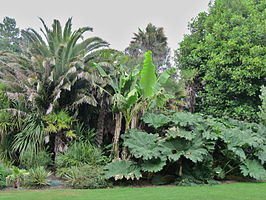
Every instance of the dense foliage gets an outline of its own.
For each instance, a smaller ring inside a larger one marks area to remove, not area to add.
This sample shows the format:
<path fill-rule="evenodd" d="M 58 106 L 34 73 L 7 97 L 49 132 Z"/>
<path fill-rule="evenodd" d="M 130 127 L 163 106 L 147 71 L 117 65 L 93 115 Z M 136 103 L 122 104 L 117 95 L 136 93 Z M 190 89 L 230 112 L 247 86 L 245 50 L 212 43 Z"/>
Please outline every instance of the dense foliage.
<path fill-rule="evenodd" d="M 258 111 L 260 88 L 265 83 L 266 71 L 265 64 L 266 66 L 266 41 L 265 37 L 266 31 L 265 27 L 266 9 L 266 2 L 262 0 L 216 0 L 210 8 L 208 13 L 202 12 L 194 19 L 190 25 L 191 34 L 185 36 L 183 41 L 180 43 L 180 47 L 177 51 L 177 59 L 181 70 L 197 70 L 197 74 L 192 83 L 193 89 L 197 94 L 196 111 L 219 117 L 226 115 L 236 119 L 251 121 L 259 121 L 256 112 Z"/>
<path fill-rule="evenodd" d="M 11 172 L 9 168 L 9 167 L 2 163 L 0 163 L 0 189 L 5 188 L 7 186 L 6 181 L 7 176 L 8 178 L 8 174 L 9 176 Z"/>
<path fill-rule="evenodd" d="M 125 161 L 118 160 L 111 163 L 106 167 L 108 178 L 113 177 L 116 179 L 132 179 L 144 177 L 146 173 L 156 173 L 174 175 L 179 184 L 189 177 L 197 183 L 207 183 L 215 178 L 223 179 L 229 175 L 238 174 L 260 180 L 266 180 L 266 171 L 263 166 L 266 160 L 266 151 L 265 147 L 266 143 L 265 126 L 253 123 L 248 123 L 230 119 L 219 119 L 196 114 L 184 113 L 176 113 L 169 115 L 165 115 L 152 113 L 148 113 L 143 118 L 144 122 L 152 128 L 150 133 L 135 129 L 130 130 L 123 138 L 123 145 L 129 149 L 133 161 Z"/>
<path fill-rule="evenodd" d="M 70 146 L 66 152 L 62 153 L 59 154 L 56 158 L 56 166 L 59 168 L 67 168 L 73 166 L 79 166 L 85 164 L 92 165 L 92 166 L 105 164 L 105 158 L 97 148 L 93 147 L 90 143 L 80 142 L 75 142 Z"/>
<path fill-rule="evenodd" d="M 77 189 L 84 189 L 91 188 L 89 189 L 104 188 L 110 186 L 110 182 L 109 184 L 107 180 L 106 181 L 103 175 L 103 171 L 101 167 L 99 166 L 83 165 L 85 166 L 76 167 L 78 166 L 73 166 L 70 168 L 68 170 L 65 174 L 66 182 L 67 185 Z"/>
<path fill-rule="evenodd" d="M 0 26 L 0 189 L 7 186 L 20 187 L 40 187 L 65 185 L 74 188 L 102 188 L 117 184 L 152 184 L 156 185 L 171 184 L 181 185 L 216 184 L 223 179 L 255 179 L 261 181 L 266 180 L 266 121 L 265 58 L 265 2 L 258 0 L 216 0 L 210 7 L 209 13 L 202 13 L 190 24 L 191 34 L 184 37 L 177 52 L 177 59 L 180 71 L 167 65 L 169 50 L 163 28 L 158 28 L 150 23 L 145 30 L 139 30 L 124 53 L 108 48 L 109 44 L 99 37 L 85 37 L 85 33 L 93 31 L 89 26 L 72 30 L 72 18 L 68 19 L 63 27 L 58 20 L 54 20 L 51 29 L 40 19 L 43 26 L 41 35 L 33 29 L 19 30 L 16 26 L 15 20 L 7 17 Z"/>

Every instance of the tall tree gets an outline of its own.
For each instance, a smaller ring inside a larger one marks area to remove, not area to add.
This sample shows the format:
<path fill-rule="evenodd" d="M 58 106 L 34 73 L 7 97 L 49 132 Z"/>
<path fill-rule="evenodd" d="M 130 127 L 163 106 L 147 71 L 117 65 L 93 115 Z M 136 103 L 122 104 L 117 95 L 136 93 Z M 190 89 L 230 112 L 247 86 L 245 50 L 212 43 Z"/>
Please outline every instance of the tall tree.
<path fill-rule="evenodd" d="M 161 27 L 157 27 L 150 23 L 149 23 L 145 29 L 146 30 L 143 30 L 139 29 L 138 33 L 134 33 L 134 36 L 131 41 L 129 47 L 127 47 L 125 51 L 129 55 L 137 58 L 141 58 L 143 57 L 145 52 L 149 51 L 153 51 L 154 64 L 159 67 L 163 66 L 163 65 L 167 64 L 169 57 L 170 49 L 168 46 L 167 42 L 167 38 L 164 33 L 164 29 Z"/>
<path fill-rule="evenodd" d="M 19 44 L 22 40 L 20 32 L 20 29 L 16 26 L 16 22 L 15 19 L 7 17 L 6 16 L 1 24 L 0 22 L 0 51 L 3 50 L 7 50 L 15 52 L 21 52 L 21 48 Z"/>
<path fill-rule="evenodd" d="M 204 12 L 199 14 L 190 25 L 191 34 L 185 36 L 184 40 L 180 43 L 180 47 L 177 51 L 177 59 L 180 66 L 181 70 L 196 70 L 197 74 L 192 83 L 197 97 L 196 111 L 201 112 L 219 117 L 226 115 L 238 119 L 253 121 L 258 121 L 257 113 L 259 102 L 260 86 L 265 84 L 266 70 L 266 37 L 265 39 L 266 31 L 266 2 L 262 0 L 216 0 L 209 10 L 209 13 Z"/>

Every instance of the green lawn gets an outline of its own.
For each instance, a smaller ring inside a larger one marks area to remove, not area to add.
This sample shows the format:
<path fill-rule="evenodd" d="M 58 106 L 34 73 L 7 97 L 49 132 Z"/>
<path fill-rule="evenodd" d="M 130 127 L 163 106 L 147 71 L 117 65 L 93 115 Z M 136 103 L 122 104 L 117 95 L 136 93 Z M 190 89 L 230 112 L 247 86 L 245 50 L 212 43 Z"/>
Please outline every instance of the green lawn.
<path fill-rule="evenodd" d="M 4 191 L 0 192 L 0 200 L 266 200 L 266 183 L 233 183 L 235 184 L 230 184 L 210 186 L 179 187 L 157 187 L 135 188 L 123 188 L 109 189 L 87 190 L 46 190 L 38 191 L 34 190 L 22 191 Z"/>

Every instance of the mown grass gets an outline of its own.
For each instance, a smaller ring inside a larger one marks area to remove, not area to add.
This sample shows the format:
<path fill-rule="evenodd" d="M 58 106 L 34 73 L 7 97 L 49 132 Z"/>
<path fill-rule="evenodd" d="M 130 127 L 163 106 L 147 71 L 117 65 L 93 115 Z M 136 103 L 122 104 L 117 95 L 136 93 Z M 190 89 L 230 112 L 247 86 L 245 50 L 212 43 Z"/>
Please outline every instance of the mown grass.
<path fill-rule="evenodd" d="M 211 186 L 178 187 L 156 187 L 134 188 L 119 188 L 109 189 L 87 190 L 40 190 L 12 191 L 4 191 L 0 192 L 0 200 L 266 200 L 266 183 L 236 183 L 232 184 L 228 184 Z"/>

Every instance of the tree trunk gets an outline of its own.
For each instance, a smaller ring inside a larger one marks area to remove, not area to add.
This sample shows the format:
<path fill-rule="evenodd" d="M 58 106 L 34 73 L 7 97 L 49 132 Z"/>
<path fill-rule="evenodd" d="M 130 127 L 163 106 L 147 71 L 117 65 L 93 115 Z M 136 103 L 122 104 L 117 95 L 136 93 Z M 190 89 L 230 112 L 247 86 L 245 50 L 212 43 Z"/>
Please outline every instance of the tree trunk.
<path fill-rule="evenodd" d="M 67 139 L 65 133 L 64 133 L 60 131 L 61 132 L 57 132 L 55 136 L 54 147 L 55 157 L 59 152 L 62 153 L 66 151 L 68 147 L 67 146 Z"/>
<path fill-rule="evenodd" d="M 15 176 L 15 180 L 14 185 L 15 188 L 20 188 L 20 185 L 19 176 Z"/>
<path fill-rule="evenodd" d="M 119 158 L 119 143 L 120 135 L 122 124 L 122 113 L 120 112 L 115 114 L 115 123 L 116 121 L 114 135 L 113 139 L 113 143 L 112 154 L 113 154 L 115 158 Z"/>
<path fill-rule="evenodd" d="M 66 135 L 62 132 L 58 132 L 56 133 L 50 133 L 49 136 L 49 150 L 52 154 L 52 159 L 54 167 L 55 167 L 55 163 L 56 155 L 59 153 L 57 152 L 62 152 L 66 151 L 68 147 L 67 144 L 67 140 Z"/>
<path fill-rule="evenodd" d="M 128 159 L 128 151 L 127 147 L 123 146 L 122 150 L 121 155 L 122 160 L 124 160 Z M 129 129 L 130 124 L 131 123 L 126 120 L 125 131 L 125 133 L 127 133 Z"/>
<path fill-rule="evenodd" d="M 195 109 L 196 99 L 196 92 L 194 87 L 192 86 L 194 85 L 190 85 L 187 87 L 188 97 L 186 104 L 189 111 L 189 112 L 194 113 Z"/>
<path fill-rule="evenodd" d="M 131 122 L 126 123 L 125 133 L 127 133 L 129 129 L 129 126 L 132 130 L 133 129 L 137 128 L 137 125 L 139 117 L 138 113 L 136 114 L 132 117 Z M 123 147 L 122 154 L 122 159 L 125 160 L 130 158 L 129 154 L 128 149 L 127 147 Z"/>
<path fill-rule="evenodd" d="M 107 114 L 105 109 L 101 109 L 99 113 L 98 119 L 97 122 L 96 139 L 96 141 L 99 148 L 101 146 L 103 142 L 104 128 L 106 114 Z"/>
<path fill-rule="evenodd" d="M 138 120 L 138 114 L 134 115 L 136 116 L 133 116 L 131 123 L 131 129 L 133 129 L 137 128 Z"/>

